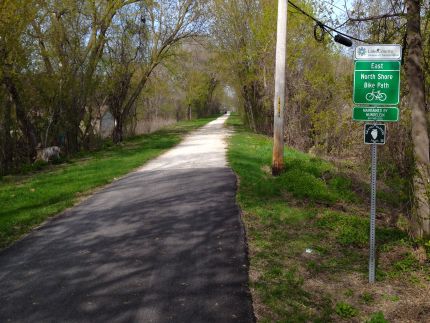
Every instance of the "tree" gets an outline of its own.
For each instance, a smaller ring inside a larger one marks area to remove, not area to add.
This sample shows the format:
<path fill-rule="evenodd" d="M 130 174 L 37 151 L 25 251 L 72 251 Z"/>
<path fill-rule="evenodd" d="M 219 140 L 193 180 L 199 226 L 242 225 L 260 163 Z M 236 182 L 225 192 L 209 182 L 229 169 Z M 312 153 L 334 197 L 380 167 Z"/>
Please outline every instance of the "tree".
<path fill-rule="evenodd" d="M 184 93 L 184 98 L 182 103 L 186 108 L 186 114 L 188 119 L 206 117 L 219 112 L 219 103 L 216 97 L 216 91 L 220 83 L 219 76 L 217 71 L 216 56 L 212 50 L 212 46 L 207 39 L 199 38 L 197 41 L 191 40 L 184 42 L 182 46 L 183 64 L 177 70 L 175 74 L 177 83 Z M 169 69 L 172 69 L 172 64 L 169 64 Z"/>
<path fill-rule="evenodd" d="M 420 0 L 407 0 L 407 35 L 408 53 L 406 61 L 406 67 L 409 90 L 409 105 L 412 112 L 412 136 L 414 149 L 415 169 L 415 173 L 413 179 L 414 194 L 415 202 L 412 221 L 413 225 L 413 232 L 416 237 L 430 236 L 430 208 L 429 203 L 430 181 L 429 166 L 430 168 L 429 149 L 428 120 L 426 114 L 423 65 L 423 54 L 421 30 Z"/>
<path fill-rule="evenodd" d="M 204 25 L 204 18 L 203 14 L 204 2 L 189 0 L 178 2 L 174 2 L 167 0 L 162 0 L 140 7 L 140 14 L 135 14 L 133 20 L 122 26 L 123 32 L 116 46 L 110 45 L 110 53 L 120 59 L 116 60 L 120 66 L 111 66 L 111 71 L 115 71 L 117 75 L 110 95 L 109 106 L 115 118 L 115 128 L 113 134 L 114 142 L 122 141 L 124 124 L 131 112 L 136 101 L 141 94 L 154 70 L 167 59 L 175 54 L 175 48 L 182 40 L 199 35 Z M 128 28 L 140 30 L 136 33 L 128 34 Z M 132 39 L 137 33 L 136 45 Z"/>
<path fill-rule="evenodd" d="M 34 10 L 24 1 L 5 1 L 0 6 L 0 83 L 5 91 L 6 105 L 3 117 L 4 123 L 3 127 L 5 131 L 10 127 L 9 124 L 11 120 L 11 109 L 10 104 L 13 104 L 20 129 L 25 136 L 27 149 L 26 154 L 30 162 L 36 155 L 35 148 L 37 144 L 36 130 L 32 122 L 29 117 L 20 85 L 21 81 L 19 76 L 26 67 L 28 63 L 26 55 L 28 50 L 23 47 L 19 40 L 23 35 L 29 23 L 34 15 Z M 5 149 L 10 149 L 10 143 L 11 137 L 5 134 L 4 141 Z M 10 155 L 5 159 L 11 159 Z"/>
<path fill-rule="evenodd" d="M 66 136 L 66 146 L 69 152 L 79 151 L 81 143 L 90 132 L 92 103 L 99 78 L 97 74 L 100 61 L 103 55 L 108 33 L 112 24 L 113 19 L 122 8 L 142 2 L 137 0 L 115 0 L 106 2 L 93 0 L 89 1 L 36 1 L 38 12 L 37 18 L 31 23 L 32 35 L 39 46 L 38 57 L 43 64 L 44 71 L 51 80 L 59 80 L 57 91 L 49 91 L 48 96 L 52 96 L 48 100 L 52 102 L 47 132 L 51 129 L 63 128 Z M 65 117 L 60 118 L 60 114 Z"/>

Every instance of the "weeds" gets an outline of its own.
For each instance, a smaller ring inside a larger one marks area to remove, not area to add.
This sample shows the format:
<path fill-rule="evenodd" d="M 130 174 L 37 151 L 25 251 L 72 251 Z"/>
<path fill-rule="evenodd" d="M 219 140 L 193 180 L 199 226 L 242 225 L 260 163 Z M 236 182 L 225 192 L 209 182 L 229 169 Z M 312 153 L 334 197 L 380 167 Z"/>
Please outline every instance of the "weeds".
<path fill-rule="evenodd" d="M 344 302 L 340 302 L 336 304 L 335 309 L 336 314 L 340 316 L 342 318 L 350 318 L 354 317 L 358 315 L 358 310 L 349 304 Z"/>
<path fill-rule="evenodd" d="M 365 322 L 367 323 L 389 323 L 389 321 L 385 319 L 384 315 L 381 311 L 374 313 L 368 321 Z"/>
<path fill-rule="evenodd" d="M 364 292 L 361 296 L 361 300 L 367 305 L 371 304 L 375 300 L 373 295 L 367 292 Z"/>

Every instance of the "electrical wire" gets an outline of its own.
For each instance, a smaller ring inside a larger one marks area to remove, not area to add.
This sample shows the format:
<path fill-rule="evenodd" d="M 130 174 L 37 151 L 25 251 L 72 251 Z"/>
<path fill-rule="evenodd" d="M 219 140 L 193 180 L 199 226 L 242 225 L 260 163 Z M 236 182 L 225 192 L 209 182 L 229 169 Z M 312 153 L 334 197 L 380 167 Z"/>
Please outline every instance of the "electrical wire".
<path fill-rule="evenodd" d="M 349 35 L 339 31 L 336 29 L 325 24 L 319 20 L 312 16 L 295 4 L 290 0 L 288 0 L 288 3 L 295 9 L 315 22 L 318 26 L 326 31 L 332 36 L 330 32 L 328 31 L 330 30 L 337 33 L 341 35 L 349 38 L 363 43 L 372 44 L 372 43 Z"/>

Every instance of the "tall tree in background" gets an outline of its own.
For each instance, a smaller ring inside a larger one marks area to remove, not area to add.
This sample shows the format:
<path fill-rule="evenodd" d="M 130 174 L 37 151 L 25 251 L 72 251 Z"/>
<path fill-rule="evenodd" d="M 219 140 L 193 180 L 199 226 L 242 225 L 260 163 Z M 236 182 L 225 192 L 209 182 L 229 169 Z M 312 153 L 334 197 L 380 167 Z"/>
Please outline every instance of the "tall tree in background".
<path fill-rule="evenodd" d="M 191 0 L 179 1 L 162 0 L 149 4 L 142 5 L 138 15 L 129 20 L 123 16 L 123 24 L 122 33 L 118 33 L 120 38 L 116 46 L 111 46 L 112 52 L 116 52 L 115 66 L 118 78 L 110 94 L 109 106 L 115 118 L 115 126 L 113 137 L 115 142 L 122 141 L 124 124 L 138 98 L 141 94 L 155 68 L 176 52 L 175 48 L 182 40 L 196 36 L 200 34 L 204 25 L 204 11 L 205 3 Z M 130 29 L 137 31 L 130 34 Z"/>
<path fill-rule="evenodd" d="M 426 114 L 426 109 L 424 85 L 423 60 L 423 54 L 421 30 L 421 11 L 420 0 L 407 0 L 407 35 L 408 53 L 406 61 L 406 70 L 408 78 L 409 92 L 409 104 L 412 111 L 412 136 L 414 148 L 415 170 L 413 181 L 415 204 L 413 212 L 413 230 L 416 237 L 430 236 L 430 209 L 429 204 L 430 182 L 429 169 L 430 165 L 429 154 L 428 120 Z"/>
<path fill-rule="evenodd" d="M 0 3 L 0 82 L 5 100 L 5 109 L 3 113 L 4 131 L 9 127 L 9 135 L 5 135 L 3 139 L 6 149 L 10 149 L 10 123 L 12 111 L 11 104 L 13 105 L 15 114 L 19 125 L 20 130 L 24 135 L 26 139 L 26 157 L 31 161 L 36 154 L 35 150 L 37 142 L 36 130 L 32 121 L 29 116 L 28 110 L 25 104 L 23 84 L 20 76 L 30 64 L 27 57 L 29 49 L 24 47 L 20 40 L 23 36 L 29 23 L 34 16 L 35 11 L 29 4 L 24 1 L 8 1 Z M 5 163 L 12 158 L 3 154 L 6 158 Z"/>
<path fill-rule="evenodd" d="M 86 114 L 91 114 L 91 102 L 97 83 L 96 72 L 103 54 L 107 38 L 107 34 L 110 29 L 113 19 L 120 9 L 143 1 L 135 0 L 123 0 L 103 1 L 91 0 L 89 1 L 43 1 L 39 13 L 39 19 L 32 24 L 40 46 L 40 54 L 45 64 L 46 74 L 55 73 L 60 74 L 61 97 L 59 104 L 55 105 L 51 118 L 53 123 L 57 123 L 60 112 L 67 117 L 61 120 L 66 134 L 66 145 L 70 153 L 79 150 L 83 138 L 90 123 L 82 125 Z M 47 26 L 47 30 L 42 32 L 42 26 Z"/>
<path fill-rule="evenodd" d="M 227 1 L 217 0 L 213 2 L 212 11 L 215 22 L 212 27 L 212 32 L 218 46 L 218 52 L 225 63 L 224 68 L 231 74 L 230 78 L 237 87 L 237 92 L 242 97 L 244 115 L 249 126 L 253 131 L 270 133 L 272 128 L 271 104 L 265 100 L 265 91 L 269 89 L 265 80 L 268 75 L 263 70 L 263 57 L 262 52 L 270 50 L 273 40 L 271 33 L 275 28 L 264 20 L 269 11 L 265 11 L 273 1 L 246 1 L 242 0 L 234 1 Z M 259 30 L 267 38 L 259 40 L 257 35 Z M 264 72 L 261 78 L 259 72 Z"/>

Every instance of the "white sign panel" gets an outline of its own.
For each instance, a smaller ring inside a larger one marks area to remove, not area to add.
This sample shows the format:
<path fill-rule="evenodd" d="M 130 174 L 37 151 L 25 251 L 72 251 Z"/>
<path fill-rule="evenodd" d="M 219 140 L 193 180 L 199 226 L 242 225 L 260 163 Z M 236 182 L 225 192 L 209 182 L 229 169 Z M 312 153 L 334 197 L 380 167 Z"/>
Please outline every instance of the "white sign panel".
<path fill-rule="evenodd" d="M 355 60 L 401 60 L 401 53 L 402 49 L 400 45 L 389 45 L 379 44 L 377 45 L 360 45 L 355 48 Z"/>

